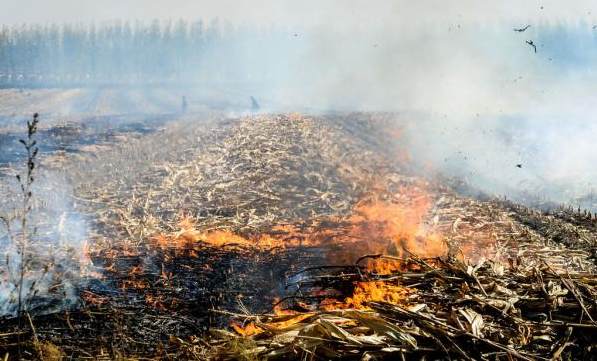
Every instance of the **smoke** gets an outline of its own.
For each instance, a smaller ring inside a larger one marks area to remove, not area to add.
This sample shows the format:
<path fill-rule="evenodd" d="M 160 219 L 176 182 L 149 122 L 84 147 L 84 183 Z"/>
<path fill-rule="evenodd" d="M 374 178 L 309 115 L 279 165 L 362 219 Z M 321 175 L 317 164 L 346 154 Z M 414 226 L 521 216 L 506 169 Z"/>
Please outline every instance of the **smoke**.
<path fill-rule="evenodd" d="M 221 0 L 216 3 L 208 0 L 172 0 L 165 2 L 158 0 L 106 0 L 102 2 L 87 1 L 83 7 L 78 0 L 55 0 L 50 3 L 43 0 L 0 0 L 1 7 L 12 11 L 0 13 L 0 23 L 9 24 L 63 22 L 97 22 L 121 18 L 125 20 L 151 20 L 155 18 L 170 19 L 184 18 L 188 19 L 205 18 L 203 19 L 219 18 L 238 23 L 244 22 L 288 24 L 294 26 L 315 26 L 323 24 L 330 24 L 337 28 L 344 29 L 360 25 L 369 26 L 381 23 L 418 24 L 443 22 L 456 20 L 465 21 L 492 22 L 512 19 L 517 21 L 566 20 L 584 18 L 588 20 L 596 20 L 597 12 L 593 11 L 595 4 L 590 0 L 574 0 L 571 4 L 555 0 L 531 0 L 523 2 L 512 0 L 507 0 L 496 2 L 479 2 L 468 0 L 430 0 L 423 2 L 414 2 L 407 0 L 378 0 L 373 3 L 366 0 L 330 0 L 323 2 L 316 0 L 304 0 L 300 2 L 272 0 L 254 0 L 249 2 L 240 0 Z"/>
<path fill-rule="evenodd" d="M 597 209 L 593 191 L 597 178 L 594 167 L 596 155 L 593 98 L 597 95 L 591 86 L 595 79 L 595 69 L 588 59 L 595 59 L 596 38 L 590 25 L 579 21 L 534 23 L 524 32 L 514 32 L 528 23 L 508 21 L 482 23 L 462 21 L 399 27 L 382 25 L 378 28 L 346 30 L 339 39 L 336 34 L 319 31 L 305 35 L 317 40 L 304 42 L 300 80 L 288 81 L 289 86 L 275 92 L 281 102 L 296 101 L 285 106 L 291 109 L 303 107 L 310 111 L 342 110 L 353 111 L 398 111 L 397 121 L 405 128 L 405 136 L 399 140 L 410 153 L 416 165 L 425 173 L 455 175 L 468 181 L 472 186 L 492 195 L 504 195 L 529 204 L 547 206 L 552 202 Z M 537 48 L 537 54 L 528 42 L 532 41 Z"/>
<path fill-rule="evenodd" d="M 86 221 L 77 211 L 72 202 L 72 191 L 62 175 L 52 172 L 44 172 L 35 179 L 32 189 L 33 197 L 29 223 L 26 229 L 28 236 L 25 257 L 21 258 L 21 236 L 22 232 L 19 194 L 20 190 L 17 182 L 4 177 L 2 191 L 6 196 L 0 205 L 1 213 L 7 219 L 9 227 L 3 227 L 0 231 L 0 244 L 2 248 L 2 254 L 0 258 L 0 316 L 15 315 L 18 310 L 19 284 L 22 289 L 23 309 L 35 313 L 46 313 L 72 306 L 77 302 L 77 287 L 81 285 L 88 269 L 91 265 L 85 251 L 85 245 L 88 235 L 88 227 Z M 22 284 L 20 279 L 21 269 L 25 269 Z"/>
<path fill-rule="evenodd" d="M 534 22 L 512 21 L 511 16 L 501 21 L 478 22 L 462 19 L 446 22 L 398 25 L 368 23 L 366 27 L 356 25 L 339 33 L 324 27 L 298 35 L 304 38 L 295 42 L 300 49 L 297 62 L 279 87 L 254 92 L 266 98 L 263 102 L 281 104 L 276 110 L 302 110 L 315 113 L 333 110 L 358 111 L 390 111 L 399 113 L 395 120 L 405 129 L 405 136 L 397 141 L 410 152 L 416 166 L 425 173 L 455 175 L 467 181 L 471 186 L 491 195 L 504 195 L 529 204 L 544 206 L 561 202 L 597 210 L 593 194 L 597 176 L 594 166 L 596 158 L 595 129 L 594 81 L 597 37 L 591 24 L 580 20 Z M 513 30 L 532 25 L 522 33 Z"/>
<path fill-rule="evenodd" d="M 493 6 L 484 13 L 476 4 L 472 8 L 440 4 L 432 10 L 410 4 L 381 2 L 375 6 L 365 7 L 357 2 L 349 2 L 343 6 L 327 6 L 303 24 L 292 19 L 285 23 L 268 14 L 275 26 L 248 18 L 236 23 L 203 20 L 204 47 L 199 52 L 184 45 L 148 39 L 162 45 L 157 53 L 134 49 L 140 57 L 138 68 L 131 68 L 134 76 L 115 77 L 125 82 L 159 75 L 165 67 L 184 63 L 185 74 L 176 74 L 182 84 L 156 87 L 143 83 L 140 88 L 112 87 L 73 91 L 47 108 L 59 117 L 86 114 L 132 114 L 179 111 L 181 95 L 187 95 L 191 112 L 207 108 L 224 110 L 229 114 L 243 114 L 250 110 L 249 95 L 255 95 L 264 112 L 302 111 L 308 113 L 326 113 L 330 111 L 391 111 L 400 114 L 396 119 L 408 130 L 404 143 L 418 166 L 428 172 L 458 175 L 486 193 L 504 195 L 524 201 L 532 194 L 541 199 L 593 208 L 591 193 L 596 180 L 593 168 L 593 129 L 585 126 L 593 122 L 595 90 L 593 86 L 597 56 L 597 33 L 584 10 L 565 10 L 550 3 L 525 5 L 515 11 L 507 6 Z M 102 73 L 121 74 L 119 59 L 104 59 Z M 95 54 L 91 49 L 83 49 L 84 60 Z M 199 61 L 184 61 L 190 50 Z M 139 27 L 151 31 L 150 22 Z M 296 16 L 306 16 L 300 7 Z M 513 31 L 528 26 L 524 32 Z"/>
<path fill-rule="evenodd" d="M 52 7 L 61 12 L 60 21 L 92 23 L 121 17 L 124 21 L 143 20 L 147 26 L 154 17 L 192 20 L 203 19 L 205 37 L 212 36 L 184 78 L 185 83 L 165 90 L 158 109 L 177 110 L 182 93 L 187 95 L 191 111 L 201 103 L 236 114 L 249 110 L 249 95 L 255 95 L 265 112 L 296 111 L 323 113 L 330 111 L 389 111 L 398 113 L 397 120 L 405 128 L 405 137 L 399 140 L 409 150 L 416 165 L 424 172 L 457 175 L 483 191 L 527 201 L 530 193 L 555 202 L 565 202 L 595 208 L 590 195 L 597 180 L 593 165 L 595 156 L 593 117 L 597 32 L 593 28 L 597 14 L 590 1 L 578 1 L 571 5 L 554 1 L 502 2 L 490 4 L 467 1 L 433 1 L 415 4 L 411 1 L 341 1 L 292 3 L 276 1 L 237 2 L 225 1 L 218 5 L 194 1 L 176 0 L 166 5 L 156 1 L 126 1 L 112 7 L 100 2 L 101 12 L 91 6 L 82 12 L 64 11 L 73 1 L 64 0 Z M 97 113 L 103 109 L 102 101 L 78 101 L 76 96 L 62 111 L 67 114 L 82 112 Z M 171 43 L 157 64 L 167 63 L 168 56 L 183 54 L 190 49 Z M 135 102 L 123 101 L 108 112 L 124 112 L 139 108 Z M 136 50 L 142 68 L 149 55 Z M 223 38 L 211 25 L 219 17 Z M 97 63 L 110 73 L 109 58 Z M 146 74 L 157 74 L 161 68 L 151 65 Z M 91 97 L 106 96 L 103 91 L 86 93 Z M 44 22 L 39 16 L 21 20 Z M 529 26 L 524 32 L 513 31 Z"/>

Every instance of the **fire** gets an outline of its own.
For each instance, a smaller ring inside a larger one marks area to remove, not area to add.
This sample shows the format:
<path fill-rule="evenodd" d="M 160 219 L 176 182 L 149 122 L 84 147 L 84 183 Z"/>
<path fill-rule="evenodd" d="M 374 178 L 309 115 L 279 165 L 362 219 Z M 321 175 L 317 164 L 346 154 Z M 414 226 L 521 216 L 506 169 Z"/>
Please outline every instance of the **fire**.
<path fill-rule="evenodd" d="M 276 314 L 278 322 L 269 322 L 260 326 L 256 326 L 254 322 L 249 323 L 248 325 L 244 327 L 232 321 L 231 325 L 236 332 L 243 336 L 250 336 L 259 334 L 267 330 L 275 332 L 282 332 L 300 323 L 304 320 L 314 315 L 314 313 L 298 313 L 294 312 L 286 313 L 286 310 L 284 313 Z"/>
<path fill-rule="evenodd" d="M 266 326 L 268 330 L 271 330 L 279 332 L 283 330 L 293 326 L 310 317 L 314 315 L 314 313 L 305 313 L 299 314 L 293 313 L 295 314 L 291 314 L 290 318 L 284 319 L 280 321 L 276 322 L 269 322 Z"/>
<path fill-rule="evenodd" d="M 273 311 L 276 316 L 289 315 L 294 315 L 298 313 L 295 311 L 290 310 L 286 309 L 282 306 L 281 300 L 279 297 L 275 297 L 274 300 L 274 306 Z"/>
<path fill-rule="evenodd" d="M 307 227 L 284 224 L 274 226 L 269 233 L 245 237 L 228 230 L 201 231 L 196 229 L 191 218 L 183 218 L 179 223 L 180 231 L 170 235 L 159 235 L 154 239 L 156 244 L 161 247 L 187 248 L 199 244 L 223 247 L 247 247 L 269 249 L 277 247 L 318 246 L 348 243 L 366 243 L 370 252 L 397 254 L 407 249 L 414 253 L 430 256 L 442 254 L 446 249 L 439 237 L 421 225 L 430 208 L 430 198 L 422 190 L 401 188 L 398 193 L 389 199 L 380 200 L 373 197 L 366 198 L 356 204 L 352 213 L 347 217 L 315 221 Z"/>
<path fill-rule="evenodd" d="M 428 214 L 431 204 L 431 197 L 421 190 L 402 187 L 390 200 L 379 201 L 375 199 L 367 199 L 358 203 L 349 220 L 352 225 L 350 234 L 351 238 L 366 240 L 371 240 L 365 244 L 367 253 L 403 254 L 405 249 L 418 255 L 430 257 L 445 254 L 446 248 L 440 236 L 423 226 L 424 217 Z"/>
<path fill-rule="evenodd" d="M 87 303 L 92 304 L 96 306 L 100 306 L 107 302 L 108 302 L 108 298 L 99 296 L 89 291 L 82 291 L 81 295 L 82 297 Z"/>
<path fill-rule="evenodd" d="M 448 248 L 441 234 L 429 226 L 425 221 L 431 207 L 432 199 L 423 189 L 412 187 L 400 187 L 396 193 L 388 196 L 380 191 L 374 193 L 358 202 L 349 216 L 317 221 L 307 227 L 284 225 L 274 227 L 272 232 L 279 239 L 283 239 L 282 246 L 341 246 L 348 243 L 351 247 L 342 247 L 330 253 L 335 262 L 352 263 L 362 256 L 369 254 L 385 254 L 403 256 L 406 250 L 423 257 L 434 257 L 447 254 Z M 390 273 L 401 269 L 399 263 L 369 259 L 366 263 L 369 269 L 381 273 Z"/>
<path fill-rule="evenodd" d="M 427 219 L 434 199 L 423 187 L 409 185 L 396 187 L 389 191 L 387 187 L 379 186 L 356 204 L 350 214 L 340 217 L 331 217 L 291 224 L 279 224 L 262 233 L 241 235 L 225 228 L 199 229 L 191 217 L 182 217 L 178 223 L 178 231 L 168 234 L 160 234 L 148 240 L 146 246 L 147 251 L 169 250 L 169 252 L 160 252 L 162 259 L 161 267 L 157 273 L 163 287 L 170 287 L 177 276 L 166 266 L 178 255 L 195 258 L 200 257 L 204 250 L 213 247 L 251 253 L 258 251 L 276 252 L 290 247 L 321 247 L 326 250 L 325 255 L 337 264 L 353 264 L 364 255 L 382 254 L 395 256 L 395 259 L 369 257 L 358 263 L 377 275 L 388 275 L 405 270 L 406 265 L 403 259 L 407 254 L 406 250 L 423 257 L 431 257 L 447 254 L 447 248 L 440 234 L 428 225 Z M 393 283 L 378 281 L 366 282 L 355 283 L 353 294 L 342 301 L 324 301 L 322 307 L 342 309 L 367 309 L 367 302 L 375 301 L 399 304 L 406 302 L 412 290 Z M 146 271 L 139 264 L 130 267 L 129 278 L 120 282 L 121 291 L 131 290 L 144 291 L 153 287 L 142 279 Z M 290 317 L 278 326 L 282 328 L 300 321 L 299 317 L 293 320 L 299 313 L 277 306 L 273 309 L 276 317 Z M 157 294 L 146 294 L 146 304 L 159 308 L 166 307 L 168 302 Z M 250 323 L 244 328 L 238 325 L 232 325 L 240 334 L 251 335 L 263 331 L 262 327 Z M 106 272 L 115 270 L 114 262 L 105 267 Z M 114 250 L 113 255 L 108 248 L 104 253 L 117 258 L 118 252 Z M 136 248 L 131 247 L 123 250 L 132 253 Z M 210 265 L 206 263 L 202 267 L 210 269 Z"/>
<path fill-rule="evenodd" d="M 231 326 L 233 327 L 236 332 L 243 336 L 250 336 L 258 334 L 263 332 L 265 331 L 261 328 L 257 326 L 252 322 L 250 323 L 245 327 L 234 322 L 231 322 Z"/>
<path fill-rule="evenodd" d="M 428 215 L 433 199 L 422 187 L 410 186 L 401 186 L 391 192 L 381 187 L 359 201 L 349 216 L 315 220 L 307 224 L 280 224 L 261 234 L 243 236 L 235 233 L 228 229 L 219 229 L 207 231 L 197 229 L 191 217 L 182 218 L 178 224 L 180 230 L 170 235 L 163 234 L 153 238 L 153 244 L 158 247 L 182 252 L 191 257 L 199 257 L 201 249 L 207 247 L 214 247 L 253 251 L 258 250 L 270 252 L 291 247 L 327 247 L 329 255 L 335 262 L 352 263 L 363 255 L 376 254 L 405 255 L 405 250 L 421 256 L 432 257 L 447 254 L 448 249 L 440 234 L 427 226 L 425 219 Z M 375 260 L 366 260 L 365 264 L 372 270 L 382 274 L 388 274 L 401 269 L 400 263 Z M 350 247 L 342 246 L 350 243 Z M 167 274 L 162 278 L 169 278 Z"/>
<path fill-rule="evenodd" d="M 155 237 L 154 241 L 156 245 L 162 248 L 171 248 L 188 249 L 191 256 L 198 256 L 197 250 L 193 247 L 204 245 L 217 247 L 263 249 L 271 249 L 277 247 L 283 247 L 284 243 L 280 240 L 274 238 L 264 234 L 258 237 L 244 237 L 234 233 L 229 230 L 217 230 L 205 232 L 196 229 L 191 218 L 183 218 L 178 224 L 181 230 L 171 235 L 160 235 Z"/>
<path fill-rule="evenodd" d="M 370 309 L 366 305 L 367 302 L 383 302 L 398 305 L 404 305 L 414 290 L 409 288 L 383 281 L 373 281 L 371 282 L 356 282 L 352 297 L 348 297 L 342 302 L 329 299 L 322 301 L 321 307 L 326 310 L 341 309 L 357 309 L 366 310 Z"/>

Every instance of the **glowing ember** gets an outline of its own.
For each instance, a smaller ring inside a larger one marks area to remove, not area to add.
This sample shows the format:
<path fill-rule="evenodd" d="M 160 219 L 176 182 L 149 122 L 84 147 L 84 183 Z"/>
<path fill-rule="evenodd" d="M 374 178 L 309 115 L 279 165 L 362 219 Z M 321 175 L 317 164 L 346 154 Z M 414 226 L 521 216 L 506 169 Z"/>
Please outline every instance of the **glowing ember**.
<path fill-rule="evenodd" d="M 81 294 L 82 297 L 87 303 L 92 304 L 97 306 L 101 306 L 102 305 L 108 301 L 108 298 L 99 296 L 89 291 L 82 291 Z"/>

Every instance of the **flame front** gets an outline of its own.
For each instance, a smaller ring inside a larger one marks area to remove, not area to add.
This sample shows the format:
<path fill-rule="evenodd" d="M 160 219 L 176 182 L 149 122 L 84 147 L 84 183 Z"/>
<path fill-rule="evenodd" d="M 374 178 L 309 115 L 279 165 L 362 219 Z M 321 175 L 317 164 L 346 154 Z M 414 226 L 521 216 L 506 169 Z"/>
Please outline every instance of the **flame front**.
<path fill-rule="evenodd" d="M 447 249 L 441 235 L 426 223 L 433 198 L 420 186 L 400 186 L 392 192 L 379 189 L 362 198 L 347 216 L 322 218 L 308 222 L 276 225 L 264 233 L 241 235 L 227 229 L 205 231 L 197 228 L 192 218 L 182 218 L 178 224 L 179 230 L 169 234 L 161 234 L 149 240 L 146 250 L 168 249 L 177 256 L 200 257 L 200 253 L 211 247 L 237 250 L 250 254 L 261 251 L 274 252 L 295 247 L 322 247 L 328 259 L 333 259 L 335 264 L 352 264 L 364 255 L 382 254 L 396 256 L 392 259 L 369 257 L 358 264 L 374 274 L 385 275 L 404 270 L 405 264 L 401 260 L 407 251 L 422 257 L 433 257 L 446 254 Z M 320 306 L 327 309 L 367 309 L 367 302 L 375 301 L 399 304 L 405 301 L 413 291 L 394 282 L 364 280 L 355 283 L 352 293 L 343 300 L 326 299 Z M 170 308 L 177 300 L 167 300 L 144 280 L 142 266 L 131 266 L 127 280 L 120 281 L 121 290 L 125 292 L 130 289 L 146 293 L 146 304 L 162 309 Z M 165 252 L 159 276 L 161 285 L 168 287 L 173 275 L 163 264 L 172 260 Z M 262 331 L 260 327 L 250 324 L 244 327 L 234 324 L 235 331 L 245 335 L 252 335 Z M 278 306 L 274 310 L 278 316 L 294 314 L 283 310 Z M 111 265 L 105 268 L 106 273 L 115 268 Z M 131 254 L 136 251 L 131 248 L 125 250 Z M 210 265 L 205 263 L 204 268 L 209 269 Z"/>
<path fill-rule="evenodd" d="M 352 262 L 364 254 L 377 253 L 400 255 L 406 250 L 424 257 L 430 257 L 446 254 L 447 248 L 439 235 L 423 226 L 423 221 L 429 210 L 431 199 L 422 189 L 402 187 L 394 196 L 384 199 L 374 195 L 364 198 L 356 204 L 351 214 L 345 217 L 317 220 L 308 225 L 297 225 L 283 224 L 272 227 L 270 232 L 256 235 L 243 236 L 236 234 L 229 230 L 201 231 L 196 229 L 191 218 L 183 218 L 179 223 L 180 230 L 170 235 L 159 235 L 153 240 L 157 246 L 167 248 L 192 249 L 199 245 L 222 247 L 233 247 L 267 249 L 306 246 L 329 246 L 351 244 L 339 254 L 335 254 L 341 261 Z"/>

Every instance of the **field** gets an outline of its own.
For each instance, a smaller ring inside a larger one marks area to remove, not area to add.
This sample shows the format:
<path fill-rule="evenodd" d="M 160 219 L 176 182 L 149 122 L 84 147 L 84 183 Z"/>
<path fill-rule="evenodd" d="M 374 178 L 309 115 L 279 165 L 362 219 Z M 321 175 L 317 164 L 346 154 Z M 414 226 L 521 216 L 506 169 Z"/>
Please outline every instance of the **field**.
<path fill-rule="evenodd" d="M 397 359 L 596 359 L 597 335 L 597 217 L 586 210 L 552 206 L 540 210 L 484 194 L 456 177 L 428 177 L 418 173 L 403 142 L 403 128 L 409 119 L 395 113 L 251 114 L 247 95 L 222 90 L 209 92 L 192 89 L 104 89 L 37 89 L 0 91 L 0 161 L 2 213 L 15 214 L 21 202 L 14 174 L 22 172 L 27 158 L 18 140 L 25 136 L 24 121 L 38 111 L 41 121 L 36 137 L 40 150 L 34 183 L 31 222 L 37 228 L 31 239 L 33 261 L 25 274 L 28 323 L 20 326 L 14 288 L 8 276 L 13 260 L 0 263 L 4 284 L 0 291 L 0 356 L 33 358 L 116 359 L 134 358 L 195 359 Z M 189 97 L 189 111 L 180 112 L 181 95 Z M 8 243 L 9 231 L 0 240 Z"/>

